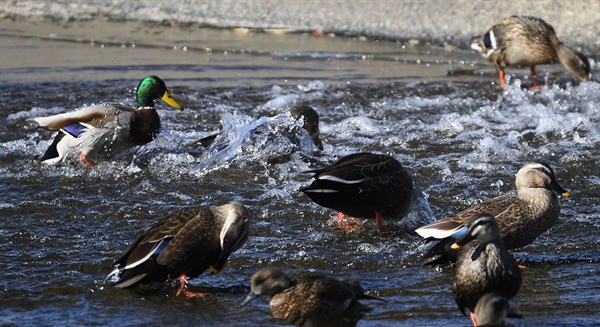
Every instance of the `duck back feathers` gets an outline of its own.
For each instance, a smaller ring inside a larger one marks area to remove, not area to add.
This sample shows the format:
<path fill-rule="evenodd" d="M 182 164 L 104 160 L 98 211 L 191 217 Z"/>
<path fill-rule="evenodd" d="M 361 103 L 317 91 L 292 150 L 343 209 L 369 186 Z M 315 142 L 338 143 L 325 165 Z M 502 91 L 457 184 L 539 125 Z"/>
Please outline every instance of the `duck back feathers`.
<path fill-rule="evenodd" d="M 310 198 L 319 205 L 330 208 L 354 217 L 374 218 L 377 211 L 386 216 L 401 217 L 408 213 L 411 204 L 414 199 L 414 192 L 412 179 L 399 162 L 390 156 L 367 153 L 356 153 L 344 157 L 327 167 L 310 171 L 313 175 L 314 181 L 310 186 L 300 189 Z"/>

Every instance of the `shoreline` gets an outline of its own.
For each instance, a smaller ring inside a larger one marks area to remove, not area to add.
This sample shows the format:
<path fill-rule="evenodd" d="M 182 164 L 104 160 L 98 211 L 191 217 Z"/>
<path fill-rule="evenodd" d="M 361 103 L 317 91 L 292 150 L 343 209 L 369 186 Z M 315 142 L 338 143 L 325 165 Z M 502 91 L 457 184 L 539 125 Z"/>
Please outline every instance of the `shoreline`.
<path fill-rule="evenodd" d="M 255 31 L 311 33 L 317 31 L 327 34 L 331 33 L 339 36 L 364 37 L 375 40 L 394 41 L 417 40 L 422 43 L 468 48 L 471 37 L 483 33 L 495 21 L 514 14 L 538 16 L 554 26 L 558 36 L 564 43 L 594 57 L 600 48 L 600 40 L 597 36 L 598 31 L 590 27 L 600 26 L 600 18 L 592 12 L 600 12 L 600 1 L 588 0 L 579 0 L 575 2 L 556 2 L 552 0 L 499 0 L 495 1 L 481 0 L 456 0 L 449 2 L 437 0 L 415 1 L 382 1 L 376 2 L 360 0 L 350 2 L 341 0 L 315 0 L 305 1 L 283 0 L 276 1 L 254 0 L 245 3 L 229 0 L 195 2 L 176 1 L 169 4 L 148 0 L 131 2 L 124 0 L 108 0 L 101 3 L 85 3 L 80 0 L 57 0 L 50 3 L 37 0 L 14 1 L 2 0 L 0 4 L 0 18 L 5 19 L 34 20 L 49 19 L 60 21 L 106 20 L 113 21 L 141 21 L 159 23 L 168 26 L 194 24 L 204 27 L 229 29 L 236 28 L 246 28 Z"/>

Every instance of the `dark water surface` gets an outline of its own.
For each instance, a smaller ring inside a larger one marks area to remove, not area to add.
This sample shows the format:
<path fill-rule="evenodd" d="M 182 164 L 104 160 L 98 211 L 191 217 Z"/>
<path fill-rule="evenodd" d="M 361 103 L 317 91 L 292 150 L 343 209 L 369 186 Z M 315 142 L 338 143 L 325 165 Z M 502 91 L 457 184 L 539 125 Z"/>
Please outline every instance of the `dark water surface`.
<path fill-rule="evenodd" d="M 527 70 L 510 70 L 512 80 L 504 93 L 498 89 L 493 67 L 471 51 L 347 38 L 315 38 L 305 34 L 235 33 L 231 31 L 118 22 L 52 23 L 2 20 L 0 30 L 0 186 L 3 195 L 0 199 L 0 325 L 195 325 L 254 326 L 278 324 L 270 315 L 266 297 L 241 308 L 253 272 L 275 264 L 291 274 L 312 270 L 360 280 L 368 293 L 388 300 L 369 303 L 374 310 L 359 323 L 363 326 L 469 326 L 469 319 L 461 315 L 451 296 L 452 268 L 419 267 L 419 238 L 406 230 L 486 199 L 514 191 L 514 173 L 529 160 L 542 159 L 552 164 L 561 185 L 572 192 L 572 198 L 563 200 L 563 210 L 556 226 L 514 255 L 525 265 L 523 286 L 511 305 L 525 317 L 511 322 L 518 326 L 586 326 L 600 322 L 600 235 L 598 201 L 600 194 L 600 83 L 579 84 L 557 64 L 538 68 L 555 87 L 532 92 L 519 86 L 529 84 Z M 190 284 L 213 295 L 198 299 L 175 297 L 175 287 L 144 287 L 135 291 L 115 289 L 102 284 L 112 262 L 138 235 L 158 219 L 184 206 L 222 204 L 235 200 L 245 203 L 253 213 L 252 235 L 245 247 L 234 253 L 220 276 L 201 275 Z M 158 102 L 163 130 L 156 140 L 88 170 L 72 160 L 49 167 L 35 160 L 52 141 L 52 133 L 36 128 L 26 118 L 54 114 L 105 101 L 133 102 L 133 90 L 142 77 L 149 74 L 160 75 L 185 110 L 179 113 Z M 362 150 L 391 154 L 407 167 L 427 198 L 393 234 L 381 235 L 369 219 L 356 234 L 337 230 L 332 217 L 336 212 L 315 205 L 297 190 L 311 181 L 302 171 L 330 163 L 341 156 Z M 295 143 L 282 133 L 297 124 L 286 112 L 294 104 L 309 104 L 319 112 L 325 150 L 319 153 L 301 131 Z M 199 147 L 194 141 L 220 128 L 226 148 L 220 151 Z"/>

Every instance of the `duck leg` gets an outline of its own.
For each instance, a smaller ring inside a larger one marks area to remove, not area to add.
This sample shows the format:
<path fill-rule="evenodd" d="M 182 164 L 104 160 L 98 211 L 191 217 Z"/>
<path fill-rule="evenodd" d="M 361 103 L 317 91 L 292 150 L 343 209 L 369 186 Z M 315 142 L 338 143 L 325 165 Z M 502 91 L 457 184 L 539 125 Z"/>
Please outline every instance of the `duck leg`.
<path fill-rule="evenodd" d="M 532 79 L 533 83 L 532 88 L 540 88 L 539 82 L 537 76 L 534 65 L 532 65 L 531 64 L 530 69 L 532 75 Z"/>
<path fill-rule="evenodd" d="M 188 297 L 203 297 L 207 295 L 208 295 L 208 293 L 196 292 L 189 291 L 186 287 L 186 283 L 188 276 L 187 278 L 186 274 L 181 274 L 179 278 L 180 287 L 176 295 L 177 296 L 179 296 L 182 292 Z"/>
<path fill-rule="evenodd" d="M 388 228 L 383 225 L 383 221 L 382 214 L 381 212 L 376 212 L 376 221 L 379 231 L 383 233 L 392 231 L 392 229 Z"/>
<path fill-rule="evenodd" d="M 503 90 L 506 86 L 505 77 L 505 73 L 503 69 L 499 69 L 498 72 L 501 87 Z"/>
<path fill-rule="evenodd" d="M 470 317 L 472 322 L 474 326 L 474 327 L 478 327 L 478 325 L 476 321 L 476 317 L 474 312 L 471 311 L 470 313 Z"/>

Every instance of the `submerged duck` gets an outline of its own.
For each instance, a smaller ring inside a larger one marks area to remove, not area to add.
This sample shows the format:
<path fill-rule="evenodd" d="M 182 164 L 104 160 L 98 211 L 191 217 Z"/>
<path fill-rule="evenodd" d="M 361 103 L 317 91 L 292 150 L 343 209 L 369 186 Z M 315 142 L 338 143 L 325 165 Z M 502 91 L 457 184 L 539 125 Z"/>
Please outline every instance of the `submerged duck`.
<path fill-rule="evenodd" d="M 307 132 L 308 132 L 312 139 L 314 144 L 319 150 L 323 150 L 324 148 L 319 136 L 320 133 L 319 128 L 319 116 L 315 110 L 311 107 L 306 105 L 293 106 L 289 111 L 290 115 L 296 120 L 303 119 L 303 124 L 302 128 Z M 194 142 L 195 143 L 207 148 L 211 146 L 222 131 L 220 131 L 204 137 Z M 285 136 L 294 144 L 299 143 L 296 133 L 298 131 L 284 129 Z M 265 132 L 256 130 L 261 125 L 257 125 L 252 133 L 258 133 Z"/>
<path fill-rule="evenodd" d="M 375 217 L 378 228 L 382 232 L 387 230 L 383 224 L 383 216 L 400 219 L 407 215 L 418 192 L 413 187 L 412 177 L 404 169 L 400 162 L 390 156 L 368 153 L 357 153 L 343 157 L 328 167 L 307 171 L 313 174 L 314 180 L 310 186 L 299 189 L 318 204 L 338 211 L 338 220 L 340 224 L 346 215 L 359 218 L 370 218 Z"/>
<path fill-rule="evenodd" d="M 177 295 L 183 292 L 187 297 L 201 296 L 205 294 L 191 292 L 185 288 L 187 279 L 196 277 L 209 268 L 212 274 L 218 274 L 225 264 L 230 254 L 244 245 L 249 236 L 250 214 L 242 204 L 237 202 L 232 202 L 226 205 L 189 208 L 184 209 L 161 220 L 142 235 L 115 261 L 113 271 L 104 279 L 113 282 L 113 287 L 124 288 L 153 281 L 162 282 L 172 278 L 179 277 L 180 286 Z"/>
<path fill-rule="evenodd" d="M 530 66 L 534 88 L 539 86 L 535 70 L 535 65 L 547 64 L 559 62 L 583 81 L 588 81 L 590 74 L 590 64 L 587 58 L 581 53 L 571 49 L 558 40 L 553 27 L 540 18 L 528 16 L 512 16 L 503 19 L 492 26 L 483 37 L 479 36 L 471 46 L 472 49 L 479 51 L 490 61 L 494 64 L 499 76 L 502 89 L 506 87 L 504 68 L 510 67 Z"/>
<path fill-rule="evenodd" d="M 509 302 L 508 299 L 498 292 L 484 294 L 478 301 L 474 313 L 476 322 L 478 327 L 488 327 L 508 326 L 510 325 L 503 319 L 507 317 L 514 318 L 520 318 L 523 316 L 516 312 L 510 310 Z"/>
<path fill-rule="evenodd" d="M 496 292 L 510 300 L 518 293 L 522 282 L 521 271 L 513 257 L 508 253 L 502 241 L 499 227 L 493 216 L 489 214 L 477 214 L 469 220 L 467 232 L 452 245 L 452 249 L 458 249 L 456 271 L 453 286 L 454 299 L 462 313 L 466 316 L 465 308 L 469 310 L 472 322 L 477 327 L 478 323 L 475 313 L 476 306 L 485 293 Z"/>
<path fill-rule="evenodd" d="M 159 116 L 154 107 L 154 100 L 159 99 L 176 109 L 182 110 L 183 108 L 169 93 L 163 80 L 156 76 L 146 76 L 139 84 L 136 91 L 137 108 L 111 103 L 90 106 L 73 112 L 44 117 L 36 117 L 29 119 L 37 122 L 41 126 L 53 131 L 59 131 L 54 140 L 40 160 L 45 163 L 52 164 L 59 162 L 71 152 L 78 152 L 80 161 L 87 166 L 93 166 L 90 157 L 94 157 L 101 153 L 109 153 L 116 150 L 145 144 L 154 140 L 159 133 L 161 125 Z"/>
<path fill-rule="evenodd" d="M 271 267 L 263 269 L 254 274 L 251 280 L 251 292 L 241 304 L 244 305 L 261 294 L 271 296 L 270 307 L 272 315 L 288 324 L 294 324 L 298 326 L 356 326 L 357 322 L 371 309 L 357 301 L 361 299 L 381 299 L 365 295 L 363 289 L 356 283 L 352 284 L 318 273 L 309 273 L 300 275 L 296 281 L 292 279 L 279 269 Z"/>
<path fill-rule="evenodd" d="M 561 187 L 556 180 L 555 174 L 551 167 L 544 163 L 534 162 L 526 165 L 519 170 L 516 176 L 516 182 L 517 196 L 509 195 L 502 195 L 482 202 L 454 215 L 447 216 L 437 221 L 414 230 L 428 241 L 440 241 L 426 253 L 423 262 L 427 264 L 443 264 L 454 260 L 454 252 L 449 248 L 454 240 L 466 232 L 469 220 L 477 214 L 488 213 L 495 217 L 499 225 L 504 244 L 510 250 L 528 245 L 544 232 L 551 228 L 556 222 L 559 216 L 561 207 L 559 198 L 555 192 L 569 198 L 570 193 Z"/>
<path fill-rule="evenodd" d="M 306 105 L 298 105 L 290 109 L 290 115 L 297 120 L 301 118 L 303 119 L 303 124 L 302 128 L 306 130 L 312 138 L 315 145 L 319 150 L 324 150 L 323 145 L 319 137 L 320 132 L 319 129 L 319 116 L 315 110 L 311 107 Z"/>

